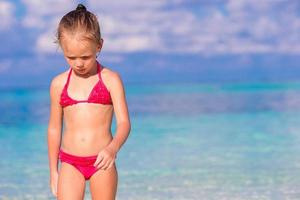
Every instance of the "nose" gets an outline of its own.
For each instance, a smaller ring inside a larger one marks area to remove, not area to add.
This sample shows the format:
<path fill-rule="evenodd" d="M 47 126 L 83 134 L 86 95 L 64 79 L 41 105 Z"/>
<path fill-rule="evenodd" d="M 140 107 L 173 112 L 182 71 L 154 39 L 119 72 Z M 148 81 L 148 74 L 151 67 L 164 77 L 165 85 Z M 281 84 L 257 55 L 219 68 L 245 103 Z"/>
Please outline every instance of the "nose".
<path fill-rule="evenodd" d="M 80 68 L 81 68 L 85 65 L 83 65 L 83 61 L 80 59 L 76 59 L 74 65 L 75 63 L 75 67 Z"/>

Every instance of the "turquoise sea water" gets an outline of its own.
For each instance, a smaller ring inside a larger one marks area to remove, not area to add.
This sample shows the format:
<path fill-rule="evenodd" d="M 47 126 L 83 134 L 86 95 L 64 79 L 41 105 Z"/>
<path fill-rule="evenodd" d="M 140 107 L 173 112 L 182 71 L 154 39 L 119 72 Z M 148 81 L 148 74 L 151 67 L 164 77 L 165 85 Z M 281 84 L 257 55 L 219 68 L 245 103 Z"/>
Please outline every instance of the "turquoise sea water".
<path fill-rule="evenodd" d="M 132 125 L 132 130 L 129 138 L 119 153 L 117 161 L 119 175 L 118 200 L 165 200 L 169 199 L 180 200 L 198 199 L 227 200 L 271 200 L 300 199 L 300 83 L 249 83 L 247 84 L 226 84 L 222 85 L 214 84 L 126 85 L 126 92 Z M 0 118 L 0 199 L 52 199 L 49 187 L 46 133 L 49 111 L 49 103 L 48 88 L 44 89 L 8 89 L 0 91 L 1 102 L 0 109 L 1 113 Z M 90 199 L 88 184 L 85 199 Z"/>

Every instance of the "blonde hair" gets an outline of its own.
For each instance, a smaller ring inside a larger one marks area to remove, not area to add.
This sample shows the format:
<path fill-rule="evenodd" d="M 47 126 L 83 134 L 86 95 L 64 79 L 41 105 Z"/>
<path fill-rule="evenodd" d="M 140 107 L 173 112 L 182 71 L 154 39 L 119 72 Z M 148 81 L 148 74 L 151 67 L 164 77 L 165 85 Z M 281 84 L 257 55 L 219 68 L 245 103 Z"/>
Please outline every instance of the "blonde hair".
<path fill-rule="evenodd" d="M 101 40 L 101 35 L 99 23 L 97 18 L 96 15 L 88 11 L 87 11 L 86 7 L 82 4 L 78 4 L 77 8 L 63 16 L 59 23 L 57 30 L 55 43 L 58 43 L 61 47 L 61 42 L 63 37 L 63 33 L 65 32 L 73 34 L 81 33 L 84 38 L 96 43 L 96 44 L 100 44 Z"/>

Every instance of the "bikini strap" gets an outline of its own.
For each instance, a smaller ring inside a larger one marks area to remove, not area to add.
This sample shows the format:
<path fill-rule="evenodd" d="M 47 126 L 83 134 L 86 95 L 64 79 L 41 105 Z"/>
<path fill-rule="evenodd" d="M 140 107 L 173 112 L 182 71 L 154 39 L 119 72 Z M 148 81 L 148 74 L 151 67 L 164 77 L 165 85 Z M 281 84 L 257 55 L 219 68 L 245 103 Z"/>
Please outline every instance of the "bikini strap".
<path fill-rule="evenodd" d="M 101 76 L 101 72 L 103 68 L 101 64 L 97 61 L 97 70 L 99 79 L 102 80 Z"/>
<path fill-rule="evenodd" d="M 67 81 L 65 87 L 67 88 L 69 84 L 71 74 L 72 70 L 71 66 L 68 74 L 68 76 Z"/>

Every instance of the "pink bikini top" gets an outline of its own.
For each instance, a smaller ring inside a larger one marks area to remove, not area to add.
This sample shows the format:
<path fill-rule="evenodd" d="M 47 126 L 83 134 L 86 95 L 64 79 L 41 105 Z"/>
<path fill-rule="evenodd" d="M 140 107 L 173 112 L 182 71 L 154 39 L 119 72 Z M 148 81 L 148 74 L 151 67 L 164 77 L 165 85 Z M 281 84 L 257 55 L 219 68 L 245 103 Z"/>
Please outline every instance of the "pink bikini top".
<path fill-rule="evenodd" d="M 89 95 L 87 100 L 77 100 L 73 99 L 68 95 L 68 91 L 67 91 L 70 79 L 71 74 L 73 70 L 70 67 L 66 84 L 65 84 L 60 97 L 60 105 L 63 107 L 79 103 L 87 103 L 106 104 L 112 104 L 112 100 L 110 94 L 108 90 L 104 84 L 101 77 L 101 71 L 103 68 L 97 61 L 97 73 L 99 77 L 99 80 L 95 85 Z"/>

